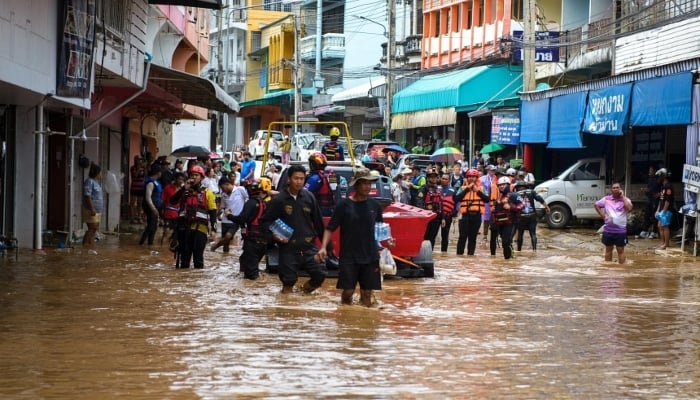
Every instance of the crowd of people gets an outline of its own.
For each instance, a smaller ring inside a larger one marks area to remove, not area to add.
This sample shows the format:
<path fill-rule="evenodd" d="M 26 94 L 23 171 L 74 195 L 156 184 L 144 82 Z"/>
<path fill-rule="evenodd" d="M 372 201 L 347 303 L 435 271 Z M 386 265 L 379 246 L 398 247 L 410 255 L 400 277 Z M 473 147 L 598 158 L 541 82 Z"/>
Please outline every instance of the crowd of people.
<path fill-rule="evenodd" d="M 360 304 L 373 305 L 372 291 L 381 289 L 379 250 L 394 247 L 393 239 L 373 240 L 375 224 L 383 222 L 382 209 L 378 201 L 369 195 L 373 183 L 383 174 L 390 178 L 392 200 L 431 211 L 437 215 L 427 225 L 423 238 L 434 248 L 440 233 L 440 252 L 447 252 L 452 224 L 457 224 L 456 255 L 474 256 L 480 234 L 492 257 L 501 248 L 504 259 L 513 258 L 515 250 L 522 251 L 525 233 L 529 235 L 532 250 L 537 251 L 537 201 L 548 214 L 550 208 L 534 189 L 534 177 L 524 168 L 511 168 L 498 156 L 490 163 L 477 153 L 472 160 L 447 165 L 431 163 L 426 168 L 409 164 L 404 170 L 355 168 L 351 181 L 331 186 L 327 171 L 328 159 L 324 153 L 312 153 L 308 161 L 308 169 L 303 165 L 288 165 L 285 182 L 279 182 L 280 175 L 273 164 L 267 177 L 255 177 L 255 162 L 245 150 L 237 163 L 226 156 L 220 160 L 202 159 L 176 162 L 172 169 L 166 156 L 150 162 L 139 156 L 135 157 L 131 172 L 132 222 L 146 224 L 138 244 L 153 246 L 159 226 L 163 226 L 162 245 L 165 239 L 175 255 L 175 268 L 203 268 L 206 249 L 228 253 L 236 233 L 240 231 L 243 242 L 239 262 L 240 271 L 247 280 L 260 278 L 259 264 L 271 246 L 279 248 L 278 274 L 284 293 L 292 293 L 302 272 L 311 277 L 298 289 L 309 294 L 322 285 L 326 277 L 326 263 L 333 257 L 337 262 L 342 303 L 351 304 L 356 286 L 360 286 Z M 605 247 L 605 261 L 611 261 L 615 248 L 620 264 L 625 262 L 624 248 L 627 243 L 627 216 L 632 208 L 619 183 L 614 183 L 610 194 L 596 202 L 595 207 L 604 222 L 602 241 Z M 657 170 L 652 167 L 649 172 L 646 230 L 642 237 L 661 237 L 660 249 L 665 249 L 669 239 L 669 222 L 674 202 L 673 192 L 665 169 Z M 93 164 L 84 185 L 83 218 L 89 227 L 83 243 L 91 249 L 103 206 L 99 166 Z M 330 235 L 340 228 L 340 255 L 335 255 Z M 336 155 L 339 149 L 331 143 L 330 155 Z M 280 234 L 280 227 L 286 227 L 289 234 Z"/>

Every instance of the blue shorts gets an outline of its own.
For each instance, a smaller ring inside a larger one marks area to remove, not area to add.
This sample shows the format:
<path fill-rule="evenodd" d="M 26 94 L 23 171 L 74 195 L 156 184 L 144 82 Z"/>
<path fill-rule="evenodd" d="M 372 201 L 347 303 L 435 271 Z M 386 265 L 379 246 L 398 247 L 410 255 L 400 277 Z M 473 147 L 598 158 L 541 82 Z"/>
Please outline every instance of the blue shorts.
<path fill-rule="evenodd" d="M 670 226 L 672 217 L 672 213 L 669 209 L 665 211 L 657 212 L 655 216 L 661 226 L 664 227 Z"/>
<path fill-rule="evenodd" d="M 606 233 L 604 232 L 602 236 L 601 242 L 606 246 L 610 246 L 623 247 L 627 244 L 627 233 Z"/>

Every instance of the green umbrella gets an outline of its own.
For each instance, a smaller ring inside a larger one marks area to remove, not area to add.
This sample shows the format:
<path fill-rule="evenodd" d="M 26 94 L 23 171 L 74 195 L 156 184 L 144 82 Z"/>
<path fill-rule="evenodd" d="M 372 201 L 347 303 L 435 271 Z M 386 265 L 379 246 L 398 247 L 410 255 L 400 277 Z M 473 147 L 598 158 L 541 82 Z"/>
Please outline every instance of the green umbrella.
<path fill-rule="evenodd" d="M 479 151 L 483 154 L 488 154 L 500 151 L 504 149 L 505 149 L 505 145 L 500 144 L 496 143 L 490 143 L 486 145 Z"/>

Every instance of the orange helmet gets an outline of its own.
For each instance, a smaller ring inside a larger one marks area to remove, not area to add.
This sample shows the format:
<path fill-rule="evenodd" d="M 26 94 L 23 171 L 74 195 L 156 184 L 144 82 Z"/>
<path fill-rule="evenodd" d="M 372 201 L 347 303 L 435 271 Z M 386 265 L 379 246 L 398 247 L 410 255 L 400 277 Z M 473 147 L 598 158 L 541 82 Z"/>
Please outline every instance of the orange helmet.
<path fill-rule="evenodd" d="M 475 169 L 470 169 L 466 172 L 466 176 L 469 177 L 479 177 L 479 171 Z"/>
<path fill-rule="evenodd" d="M 316 151 L 315 153 L 310 154 L 309 159 L 309 168 L 313 171 L 324 170 L 327 165 L 327 159 L 325 155 Z"/>
<path fill-rule="evenodd" d="M 189 169 L 188 174 L 196 173 L 200 175 L 203 179 L 206 175 L 204 170 L 201 166 L 195 165 Z"/>

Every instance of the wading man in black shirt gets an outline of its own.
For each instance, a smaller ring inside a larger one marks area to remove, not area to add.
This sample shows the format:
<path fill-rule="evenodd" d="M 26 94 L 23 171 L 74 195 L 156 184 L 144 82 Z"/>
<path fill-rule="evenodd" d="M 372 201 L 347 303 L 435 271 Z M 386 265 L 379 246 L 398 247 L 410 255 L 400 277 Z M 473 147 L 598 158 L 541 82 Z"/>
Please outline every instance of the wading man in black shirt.
<path fill-rule="evenodd" d="M 360 303 L 368 307 L 372 306 L 372 290 L 381 290 L 381 275 L 379 263 L 379 248 L 374 235 L 375 223 L 383 221 L 381 205 L 374 199 L 368 197 L 372 182 L 380 178 L 370 174 L 369 169 L 361 168 L 356 170 L 350 184 L 355 190 L 354 197 L 342 199 L 336 207 L 323 236 L 323 241 L 318 256 L 318 261 L 325 261 L 327 257 L 326 249 L 331 240 L 332 233 L 340 226 L 340 251 L 339 274 L 336 289 L 342 289 L 341 300 L 342 304 L 351 304 L 356 285 L 360 284 Z M 385 244 L 389 247 L 393 247 L 393 239 L 388 239 Z"/>
<path fill-rule="evenodd" d="M 265 211 L 261 219 L 261 224 L 267 227 L 279 219 L 294 230 L 289 240 L 273 235 L 273 240 L 278 241 L 280 250 L 278 275 L 283 285 L 282 293 L 291 293 L 301 271 L 305 271 L 309 274 L 310 278 L 302 287 L 303 292 L 310 293 L 322 285 L 327 274 L 326 266 L 317 256 L 318 251 L 317 242 L 323 238 L 324 227 L 319 207 L 313 194 L 304 189 L 306 171 L 302 165 L 293 165 L 288 168 L 288 184 L 287 188 L 274 197 Z"/>

